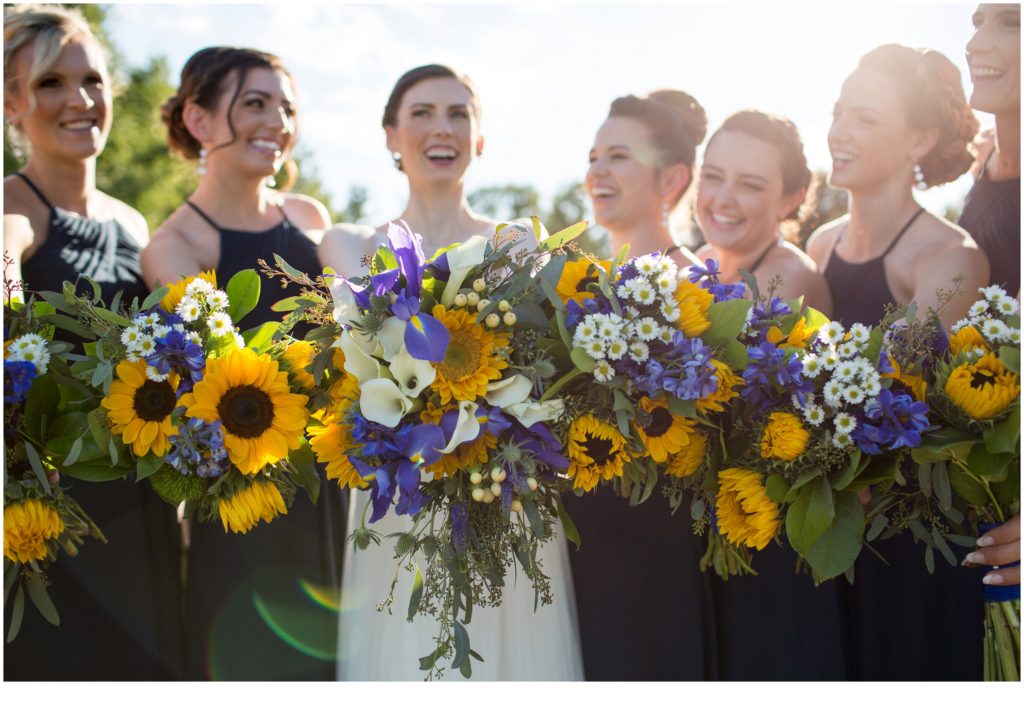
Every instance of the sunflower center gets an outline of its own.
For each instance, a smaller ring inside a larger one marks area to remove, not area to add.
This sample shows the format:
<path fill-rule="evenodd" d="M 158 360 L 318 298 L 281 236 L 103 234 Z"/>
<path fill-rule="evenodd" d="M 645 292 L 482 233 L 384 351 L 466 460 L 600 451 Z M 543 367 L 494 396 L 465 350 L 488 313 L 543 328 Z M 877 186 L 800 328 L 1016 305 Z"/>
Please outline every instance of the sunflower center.
<path fill-rule="evenodd" d="M 588 285 L 592 283 L 596 283 L 599 281 L 597 275 L 590 275 L 584 277 L 580 279 L 576 286 L 576 292 L 587 292 Z"/>
<path fill-rule="evenodd" d="M 996 384 L 994 374 L 987 370 L 976 370 L 972 373 L 970 385 L 972 389 L 978 390 L 979 389 Z"/>
<path fill-rule="evenodd" d="M 257 438 L 271 426 L 274 416 L 273 404 L 268 394 L 259 388 L 249 385 L 239 385 L 226 391 L 217 405 L 217 412 L 225 428 L 233 434 L 243 438 Z"/>
<path fill-rule="evenodd" d="M 468 331 L 463 330 L 452 333 L 443 364 L 439 369 L 448 380 L 457 381 L 473 374 L 478 370 L 483 350 L 483 344 Z"/>
<path fill-rule="evenodd" d="M 645 431 L 646 435 L 650 438 L 655 438 L 660 437 L 667 433 L 673 422 L 671 413 L 665 407 L 655 407 L 650 413 L 651 420 Z"/>
<path fill-rule="evenodd" d="M 133 400 L 133 410 L 143 420 L 149 422 L 159 422 L 164 420 L 174 409 L 176 402 L 175 392 L 166 381 L 156 382 L 147 379 L 135 392 Z"/>
<path fill-rule="evenodd" d="M 583 448 L 597 466 L 602 467 L 611 461 L 612 458 L 614 445 L 612 440 L 598 437 L 589 434 L 583 442 Z"/>

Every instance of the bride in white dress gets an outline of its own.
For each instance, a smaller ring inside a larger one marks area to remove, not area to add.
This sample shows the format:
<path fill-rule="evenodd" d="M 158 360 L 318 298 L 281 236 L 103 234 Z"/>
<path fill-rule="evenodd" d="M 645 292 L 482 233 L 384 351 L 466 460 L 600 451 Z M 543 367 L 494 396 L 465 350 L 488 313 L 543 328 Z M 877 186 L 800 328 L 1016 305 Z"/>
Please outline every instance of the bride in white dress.
<path fill-rule="evenodd" d="M 479 132 L 479 100 L 472 81 L 444 66 L 431 65 L 411 69 L 396 83 L 385 109 L 383 124 L 396 167 L 406 175 L 409 183 L 409 202 L 401 217 L 413 231 L 425 235 L 424 248 L 428 256 L 435 250 L 479 234 L 491 238 L 496 223 L 472 212 L 464 195 L 463 179 L 471 160 L 482 153 L 483 139 Z M 468 630 L 471 646 L 486 662 L 473 661 L 472 680 L 575 681 L 584 679 L 577 616 L 566 542 L 560 526 L 556 526 L 556 536 L 539 551 L 542 569 L 550 579 L 553 604 L 535 607 L 533 585 L 521 570 L 508 574 L 501 608 L 475 608 Z M 346 544 L 342 581 L 337 668 L 338 680 L 422 680 L 428 672 L 419 669 L 418 658 L 433 652 L 439 628 L 429 616 L 420 614 L 410 623 L 406 619 L 412 574 L 400 570 L 390 615 L 375 609 L 388 595 L 397 568 L 392 539 L 382 538 L 381 544 L 359 551 Z M 365 275 L 360 261 L 385 242 L 385 227 L 338 225 L 326 233 L 318 251 L 322 261 L 344 276 Z M 410 530 L 412 519 L 391 512 L 370 527 L 381 535 Z M 360 527 L 370 492 L 352 490 L 348 532 Z M 457 669 L 445 672 L 445 679 L 463 679 Z"/>

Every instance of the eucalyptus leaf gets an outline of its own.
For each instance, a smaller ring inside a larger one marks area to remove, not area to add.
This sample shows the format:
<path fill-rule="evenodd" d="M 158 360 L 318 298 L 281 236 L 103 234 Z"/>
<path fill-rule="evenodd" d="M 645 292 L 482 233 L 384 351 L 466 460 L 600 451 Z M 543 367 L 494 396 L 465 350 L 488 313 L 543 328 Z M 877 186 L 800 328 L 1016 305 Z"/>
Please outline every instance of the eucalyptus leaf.
<path fill-rule="evenodd" d="M 937 526 L 933 525 L 932 530 L 932 535 L 933 541 L 936 547 L 946 560 L 951 567 L 957 567 L 959 563 L 952 551 L 949 547 L 942 533 L 938 530 Z"/>
<path fill-rule="evenodd" d="M 949 474 L 946 463 L 942 462 L 934 464 L 932 472 L 932 485 L 934 489 L 935 496 L 939 503 L 941 508 L 946 509 L 951 508 L 952 500 L 951 484 L 949 478 Z"/>
<path fill-rule="evenodd" d="M 883 514 L 877 514 L 872 520 L 871 525 L 865 537 L 868 542 L 874 541 L 882 531 L 889 524 L 887 517 Z"/>
<path fill-rule="evenodd" d="M 52 490 L 48 479 L 46 470 L 34 445 L 29 441 L 24 441 L 23 445 L 25 449 L 26 455 L 35 476 L 47 495 L 52 495 Z"/>
<path fill-rule="evenodd" d="M 62 462 L 62 466 L 66 467 L 75 463 L 81 453 L 83 445 L 83 436 L 79 434 L 73 441 L 68 451 L 66 456 Z"/>
<path fill-rule="evenodd" d="M 453 620 L 453 627 L 454 641 L 455 651 L 451 667 L 454 669 L 459 669 L 469 656 L 470 647 L 468 634 L 465 628 L 458 620 Z"/>
<path fill-rule="evenodd" d="M 23 620 L 25 603 L 24 587 L 19 587 L 15 596 L 14 602 L 11 615 L 11 620 L 6 642 L 11 643 L 18 635 Z"/>
<path fill-rule="evenodd" d="M 561 247 L 580 236 L 586 229 L 588 225 L 588 221 L 580 221 L 556 233 L 549 236 L 538 244 L 538 248 L 548 251 L 552 251 Z"/>
<path fill-rule="evenodd" d="M 299 486 L 305 490 L 313 503 L 317 502 L 321 486 L 319 474 L 316 469 L 315 456 L 307 441 L 303 440 L 298 449 L 290 451 L 289 460 L 295 471 L 295 479 Z"/>
<path fill-rule="evenodd" d="M 142 302 L 140 309 L 141 311 L 145 311 L 157 305 L 169 294 L 170 290 L 169 286 L 162 286 L 148 294 Z"/>
<path fill-rule="evenodd" d="M 409 602 L 407 614 L 407 621 L 412 622 L 414 617 L 418 610 L 423 594 L 423 588 L 424 584 L 422 574 L 418 565 L 415 567 L 412 585 L 412 589 Z"/>
<path fill-rule="evenodd" d="M 32 577 L 27 580 L 26 586 L 29 597 L 44 618 L 54 626 L 59 626 L 60 622 L 60 618 L 49 596 L 45 582 L 41 577 Z"/>
<path fill-rule="evenodd" d="M 557 512 L 565 534 L 566 538 L 575 545 L 579 549 L 581 545 L 581 540 L 579 532 L 571 516 L 565 508 L 561 498 L 556 497 Z"/>
<path fill-rule="evenodd" d="M 109 323 L 126 328 L 132 326 L 133 322 L 129 319 L 116 313 L 99 306 L 93 306 L 92 311 L 101 319 Z"/>

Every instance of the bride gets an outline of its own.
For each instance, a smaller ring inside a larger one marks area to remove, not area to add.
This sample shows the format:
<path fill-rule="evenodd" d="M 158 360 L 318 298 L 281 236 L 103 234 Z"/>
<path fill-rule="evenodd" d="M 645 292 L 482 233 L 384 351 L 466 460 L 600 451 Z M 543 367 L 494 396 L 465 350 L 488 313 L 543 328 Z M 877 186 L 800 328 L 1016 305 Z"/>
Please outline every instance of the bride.
<path fill-rule="evenodd" d="M 476 235 L 493 236 L 496 223 L 472 212 L 464 195 L 463 178 L 473 157 L 482 154 L 483 138 L 479 132 L 480 104 L 475 86 L 468 78 L 442 65 L 425 65 L 410 70 L 398 80 L 385 107 L 383 121 L 388 146 L 396 166 L 408 178 L 410 197 L 401 217 L 413 231 L 424 235 L 426 254 Z M 574 596 L 565 540 L 558 528 L 556 538 L 545 545 L 539 554 L 545 573 L 550 577 L 554 604 L 534 608 L 534 591 L 525 575 L 510 578 L 501 607 L 476 609 L 469 630 L 473 648 L 486 660 L 473 666 L 473 680 L 581 680 L 583 675 Z M 339 680 L 421 680 L 428 674 L 419 669 L 418 658 L 433 651 L 438 628 L 431 618 L 420 615 L 409 624 L 403 611 L 410 592 L 410 575 L 402 570 L 393 600 L 393 614 L 377 613 L 376 606 L 388 596 L 397 565 L 389 538 L 380 544 L 347 553 L 342 578 L 337 671 Z M 342 224 L 327 232 L 318 251 L 323 263 L 348 278 L 365 274 L 359 262 L 385 242 L 386 225 L 376 228 Z M 355 490 L 350 503 L 350 532 L 361 526 L 370 492 Z M 389 513 L 373 526 L 381 535 L 408 530 L 411 520 Z M 458 673 L 449 669 L 447 679 L 462 679 Z"/>

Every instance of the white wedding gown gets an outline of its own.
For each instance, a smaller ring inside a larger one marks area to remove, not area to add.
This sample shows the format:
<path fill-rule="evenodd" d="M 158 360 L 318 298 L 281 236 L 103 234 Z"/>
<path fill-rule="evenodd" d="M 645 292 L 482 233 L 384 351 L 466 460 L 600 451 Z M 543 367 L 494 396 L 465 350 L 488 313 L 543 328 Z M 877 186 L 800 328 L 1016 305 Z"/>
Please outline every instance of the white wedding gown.
<path fill-rule="evenodd" d="M 508 571 L 502 605 L 498 608 L 475 607 L 467 629 L 472 649 L 484 658 L 484 663 L 472 658 L 472 681 L 581 681 L 584 677 L 576 608 L 567 544 L 560 524 L 556 524 L 556 536 L 538 551 L 544 573 L 549 577 L 553 601 L 534 610 L 535 594 L 531 583 L 521 569 Z M 337 678 L 343 681 L 420 681 L 428 674 L 419 668 L 419 658 L 433 652 L 439 627 L 428 614 L 419 613 L 411 623 L 406 618 L 413 574 L 400 570 L 390 614 L 375 609 L 387 596 L 398 565 L 394 558 L 394 539 L 383 537 L 381 543 L 360 552 L 347 542 L 343 568 L 337 658 Z M 358 268 L 361 256 L 385 242 L 385 238 L 370 227 L 346 224 L 339 225 L 354 242 L 350 265 L 334 265 L 339 273 L 352 276 L 366 273 Z M 349 534 L 359 527 L 370 493 L 352 489 L 349 510 Z M 409 530 L 411 519 L 397 516 L 391 511 L 371 528 L 382 535 Z M 447 668 L 444 679 L 463 680 L 460 671 Z M 420 570 L 425 570 L 425 562 L 419 561 Z M 490 236 L 494 229 L 480 233 Z"/>
<path fill-rule="evenodd" d="M 543 572 L 550 577 L 553 603 L 534 608 L 534 589 L 521 568 L 508 573 L 502 605 L 498 608 L 475 607 L 467 629 L 472 647 L 485 661 L 472 660 L 472 681 L 578 681 L 584 679 L 573 588 L 566 541 L 559 525 L 555 537 L 539 551 Z M 394 539 L 383 537 L 381 543 L 360 552 L 348 543 L 342 580 L 337 667 L 339 681 L 422 681 L 428 673 L 419 669 L 419 658 L 433 652 L 439 628 L 430 616 L 420 613 L 409 623 L 406 618 L 413 574 L 400 570 L 390 615 L 375 608 L 386 597 L 398 564 L 394 558 Z M 390 512 L 371 528 L 383 535 L 410 529 L 411 519 Z M 349 532 L 359 527 L 369 491 L 351 490 Z M 460 671 L 447 668 L 444 679 L 463 680 Z M 426 564 L 420 559 L 418 563 L 422 571 Z"/>

